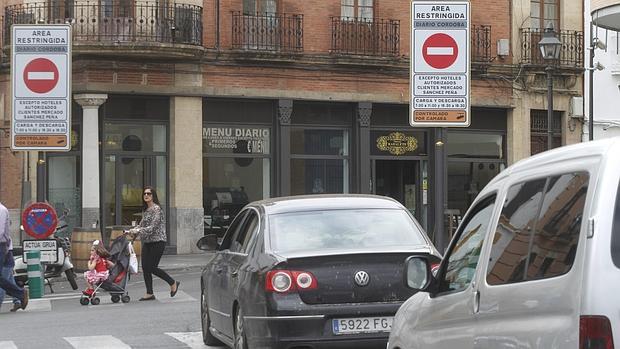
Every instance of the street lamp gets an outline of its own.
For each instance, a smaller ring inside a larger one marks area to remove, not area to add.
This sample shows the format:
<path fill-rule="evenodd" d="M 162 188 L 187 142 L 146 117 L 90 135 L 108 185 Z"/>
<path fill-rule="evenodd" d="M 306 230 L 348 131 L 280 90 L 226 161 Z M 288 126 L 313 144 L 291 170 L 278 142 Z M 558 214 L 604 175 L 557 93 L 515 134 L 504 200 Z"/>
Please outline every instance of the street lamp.
<path fill-rule="evenodd" d="M 552 149 L 552 144 L 553 104 L 553 85 L 552 66 L 553 62 L 558 60 L 560 56 L 561 43 L 556 36 L 553 28 L 551 25 L 546 28 L 541 40 L 538 44 L 543 58 L 548 64 L 545 70 L 547 74 L 547 102 L 548 106 L 547 113 L 547 133 L 547 144 L 548 142 L 547 150 Z"/>

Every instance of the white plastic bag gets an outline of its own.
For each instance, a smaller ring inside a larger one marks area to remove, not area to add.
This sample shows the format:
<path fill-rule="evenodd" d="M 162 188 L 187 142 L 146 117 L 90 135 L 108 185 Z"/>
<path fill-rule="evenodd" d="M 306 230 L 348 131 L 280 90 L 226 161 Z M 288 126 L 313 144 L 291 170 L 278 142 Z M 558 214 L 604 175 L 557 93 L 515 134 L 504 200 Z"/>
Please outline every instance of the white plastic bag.
<path fill-rule="evenodd" d="M 128 247 L 130 255 L 129 262 L 129 269 L 130 273 L 135 274 L 139 273 L 138 272 L 138 265 L 137 256 L 133 248 L 133 246 L 131 242 L 130 241 Z"/>

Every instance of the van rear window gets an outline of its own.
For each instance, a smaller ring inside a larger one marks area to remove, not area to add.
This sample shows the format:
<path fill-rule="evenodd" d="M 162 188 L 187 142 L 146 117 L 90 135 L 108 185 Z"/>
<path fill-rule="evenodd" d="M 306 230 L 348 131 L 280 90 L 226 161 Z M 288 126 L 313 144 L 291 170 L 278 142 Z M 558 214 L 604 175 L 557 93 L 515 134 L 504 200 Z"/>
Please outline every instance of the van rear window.
<path fill-rule="evenodd" d="M 614 212 L 614 216 L 612 226 L 611 251 L 612 259 L 616 267 L 620 268 L 620 181 L 617 189 L 616 198 Z"/>

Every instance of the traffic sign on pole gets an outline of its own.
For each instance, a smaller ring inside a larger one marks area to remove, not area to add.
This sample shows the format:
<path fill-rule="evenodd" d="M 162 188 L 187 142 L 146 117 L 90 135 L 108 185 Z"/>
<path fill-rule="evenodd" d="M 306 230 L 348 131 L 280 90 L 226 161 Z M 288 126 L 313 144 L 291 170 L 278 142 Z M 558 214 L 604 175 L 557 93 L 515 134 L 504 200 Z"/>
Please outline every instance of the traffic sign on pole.
<path fill-rule="evenodd" d="M 22 225 L 26 233 L 32 237 L 38 239 L 44 239 L 53 234 L 55 231 L 58 221 L 55 209 L 49 204 L 41 202 L 36 202 L 26 207 L 22 214 Z"/>
<path fill-rule="evenodd" d="M 71 26 L 67 24 L 57 25 L 12 25 L 11 50 L 12 54 L 11 75 L 13 97 L 12 134 L 11 150 L 68 151 L 71 146 L 70 136 L 71 126 Z"/>
<path fill-rule="evenodd" d="M 411 43 L 410 88 L 410 124 L 415 127 L 468 127 L 471 121 L 470 108 L 470 5 L 468 1 L 417 1 L 411 1 Z"/>

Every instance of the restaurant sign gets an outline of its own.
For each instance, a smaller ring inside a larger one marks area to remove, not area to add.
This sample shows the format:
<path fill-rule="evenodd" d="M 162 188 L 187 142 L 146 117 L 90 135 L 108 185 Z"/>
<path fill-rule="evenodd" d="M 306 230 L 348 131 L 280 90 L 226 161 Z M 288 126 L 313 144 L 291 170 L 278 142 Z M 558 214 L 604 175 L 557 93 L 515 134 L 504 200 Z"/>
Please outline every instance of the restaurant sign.
<path fill-rule="evenodd" d="M 246 154 L 270 154 L 270 149 L 269 145 L 270 137 L 270 129 L 258 127 L 203 127 L 202 133 L 203 143 L 203 151 L 207 153 L 223 153 Z"/>

